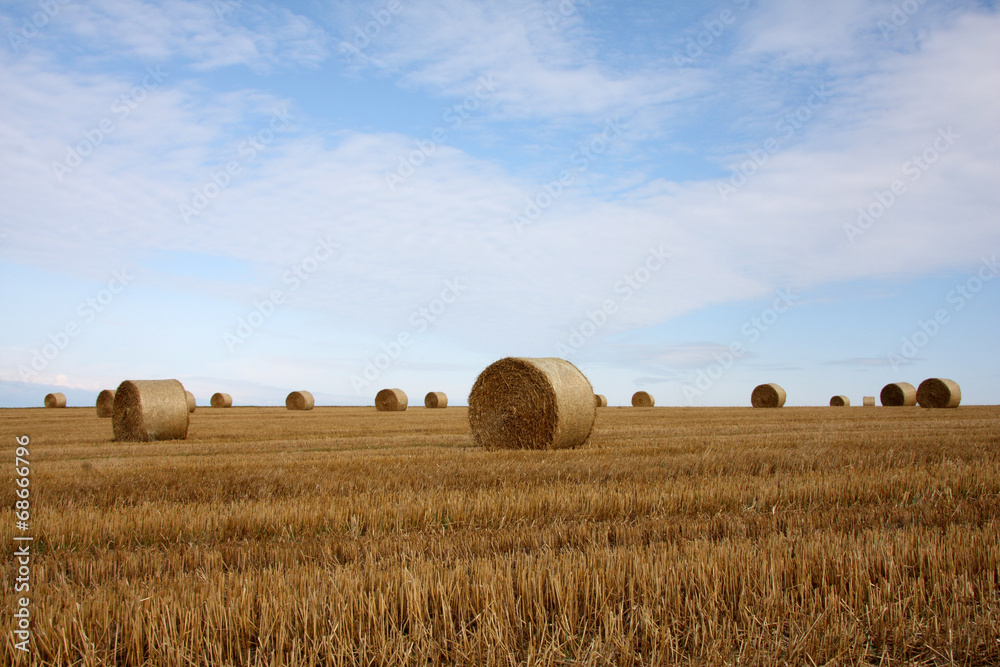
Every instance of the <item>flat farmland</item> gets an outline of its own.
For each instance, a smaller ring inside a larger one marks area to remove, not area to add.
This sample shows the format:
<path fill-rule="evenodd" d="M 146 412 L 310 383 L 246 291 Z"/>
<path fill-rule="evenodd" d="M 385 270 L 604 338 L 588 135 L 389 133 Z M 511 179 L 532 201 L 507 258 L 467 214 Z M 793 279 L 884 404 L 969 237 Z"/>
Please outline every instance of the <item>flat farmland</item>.
<path fill-rule="evenodd" d="M 590 443 L 582 449 L 555 451 L 485 451 L 472 444 L 465 407 L 377 414 L 373 408 L 319 408 L 307 413 L 275 408 L 197 408 L 186 441 L 113 443 L 110 420 L 97 419 L 94 408 L 0 410 L 3 457 L 0 532 L 5 564 L 1 594 L 3 609 L 15 610 L 15 437 L 30 436 L 31 653 L 16 650 L 9 630 L 0 644 L 0 664 L 77 665 L 655 665 L 1000 665 L 1000 407 L 965 406 L 950 411 L 909 408 L 603 408 Z"/>

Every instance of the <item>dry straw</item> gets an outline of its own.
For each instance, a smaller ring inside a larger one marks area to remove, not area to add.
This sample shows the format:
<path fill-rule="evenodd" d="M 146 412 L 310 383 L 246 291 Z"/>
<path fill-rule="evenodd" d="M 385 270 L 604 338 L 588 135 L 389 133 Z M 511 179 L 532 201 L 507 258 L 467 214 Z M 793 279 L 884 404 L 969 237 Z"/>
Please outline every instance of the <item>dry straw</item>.
<path fill-rule="evenodd" d="M 901 407 L 911 407 L 916 405 L 917 399 L 917 390 L 912 384 L 905 382 L 887 384 L 881 391 L 880 398 L 882 406 Z"/>
<path fill-rule="evenodd" d="M 189 415 L 185 390 L 178 380 L 154 380 L 150 381 L 123 381 L 115 392 L 112 421 L 115 439 L 119 441 L 154 441 L 186 438 L 189 422 Z"/>
<path fill-rule="evenodd" d="M 96 410 L 98 418 L 111 418 L 113 411 L 113 404 L 115 395 L 115 391 L 106 389 L 101 391 L 98 395 L 96 402 Z"/>
<path fill-rule="evenodd" d="M 406 411 L 408 403 L 407 395 L 401 389 L 395 388 L 387 388 L 379 391 L 375 398 L 375 407 L 377 411 Z"/>
<path fill-rule="evenodd" d="M 608 404 L 607 398 L 603 395 L 599 395 L 595 394 L 594 399 L 595 397 L 595 406 L 599 408 L 606 408 Z"/>
<path fill-rule="evenodd" d="M 873 407 L 876 405 L 875 396 L 863 396 L 863 407 Z"/>
<path fill-rule="evenodd" d="M 44 406 L 47 408 L 65 408 L 67 404 L 65 395 L 62 393 L 49 393 L 44 398 Z"/>
<path fill-rule="evenodd" d="M 850 399 L 846 396 L 842 395 L 833 396 L 830 400 L 830 406 L 837 407 L 850 407 Z"/>
<path fill-rule="evenodd" d="M 756 408 L 780 408 L 784 406 L 787 396 L 785 390 L 776 383 L 760 384 L 752 390 L 751 399 L 752 406 Z"/>
<path fill-rule="evenodd" d="M 216 408 L 229 408 L 233 406 L 232 397 L 228 394 L 219 392 L 214 394 L 213 394 L 210 400 L 211 407 Z"/>
<path fill-rule="evenodd" d="M 920 406 L 926 408 L 957 408 L 961 401 L 961 391 L 959 385 L 952 380 L 939 378 L 931 378 L 923 381 L 917 390 L 917 401 Z"/>
<path fill-rule="evenodd" d="M 191 392 L 185 390 L 186 401 L 189 414 L 195 412 L 197 405 L 195 397 Z"/>
<path fill-rule="evenodd" d="M 446 408 L 448 401 L 446 394 L 443 392 L 428 392 L 425 396 L 424 404 L 426 408 L 437 409 Z"/>
<path fill-rule="evenodd" d="M 632 399 L 632 407 L 654 407 L 655 401 L 654 397 L 646 391 L 638 391 L 633 394 Z"/>
<path fill-rule="evenodd" d="M 304 411 L 313 410 L 315 403 L 313 395 L 307 391 L 292 391 L 286 398 L 286 408 L 290 410 Z"/>
<path fill-rule="evenodd" d="M 478 445 L 490 449 L 557 449 L 578 447 L 586 443 L 592 431 L 596 412 L 594 393 L 590 382 L 572 363 L 558 358 L 517 358 L 507 357 L 491 364 L 478 377 L 469 395 L 469 421 L 474 440 Z"/>

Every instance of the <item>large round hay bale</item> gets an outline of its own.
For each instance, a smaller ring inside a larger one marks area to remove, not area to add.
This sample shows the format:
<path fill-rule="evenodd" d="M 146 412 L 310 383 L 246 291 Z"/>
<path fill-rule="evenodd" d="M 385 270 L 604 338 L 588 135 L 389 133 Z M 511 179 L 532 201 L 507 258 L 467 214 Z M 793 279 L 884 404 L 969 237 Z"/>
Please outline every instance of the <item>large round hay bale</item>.
<path fill-rule="evenodd" d="M 286 408 L 290 410 L 304 411 L 313 410 L 315 403 L 313 395 L 307 391 L 292 391 L 286 398 Z"/>
<path fill-rule="evenodd" d="M 191 392 L 185 390 L 186 401 L 189 414 L 195 412 L 197 405 L 195 397 Z"/>
<path fill-rule="evenodd" d="M 775 383 L 757 385 L 752 392 L 751 399 L 752 406 L 756 408 L 780 408 L 784 406 L 786 399 L 786 392 L 782 387 Z"/>
<path fill-rule="evenodd" d="M 375 398 L 375 407 L 377 411 L 404 411 L 407 409 L 408 401 L 407 395 L 400 388 L 387 388 L 379 391 Z"/>
<path fill-rule="evenodd" d="M 833 396 L 830 400 L 830 406 L 835 407 L 850 407 L 850 399 L 846 396 L 842 395 Z"/>
<path fill-rule="evenodd" d="M 425 396 L 424 404 L 426 408 L 433 409 L 439 409 L 447 407 L 448 400 L 446 394 L 443 392 L 428 392 Z"/>
<path fill-rule="evenodd" d="M 495 362 L 480 373 L 469 395 L 469 420 L 474 442 L 487 449 L 550 449 L 573 448 L 585 444 L 592 431 L 596 413 L 594 394 L 590 381 L 572 363 L 558 358 L 516 358 L 508 357 Z"/>
<path fill-rule="evenodd" d="M 115 439 L 119 441 L 156 441 L 186 438 L 189 422 L 189 414 L 185 391 L 180 381 L 172 380 L 123 381 L 115 392 L 112 421 Z"/>
<path fill-rule="evenodd" d="M 876 405 L 875 396 L 863 396 L 863 407 L 873 407 Z"/>
<path fill-rule="evenodd" d="M 633 394 L 632 399 L 632 407 L 654 407 L 655 401 L 654 397 L 646 391 L 638 391 Z"/>
<path fill-rule="evenodd" d="M 49 393 L 44 398 L 44 406 L 47 408 L 65 408 L 67 404 L 65 395 L 62 393 Z"/>
<path fill-rule="evenodd" d="M 101 391 L 98 395 L 96 402 L 96 410 L 98 418 L 111 418 L 113 411 L 113 403 L 115 394 L 115 390 L 105 390 Z"/>
<path fill-rule="evenodd" d="M 916 405 L 917 399 L 917 390 L 912 384 L 905 382 L 887 384 L 880 392 L 880 401 L 883 406 L 898 407 L 911 407 Z"/>
<path fill-rule="evenodd" d="M 216 392 L 218 393 L 213 394 L 210 400 L 211 407 L 216 408 L 229 408 L 233 406 L 232 397 L 226 393 Z"/>
<path fill-rule="evenodd" d="M 595 407 L 599 408 L 603 408 L 607 407 L 608 403 L 607 398 L 603 395 L 599 395 L 595 394 L 594 399 L 595 397 Z"/>
<path fill-rule="evenodd" d="M 961 401 L 961 391 L 959 385 L 950 379 L 930 378 L 921 382 L 917 390 L 917 401 L 920 406 L 926 408 L 957 408 Z"/>

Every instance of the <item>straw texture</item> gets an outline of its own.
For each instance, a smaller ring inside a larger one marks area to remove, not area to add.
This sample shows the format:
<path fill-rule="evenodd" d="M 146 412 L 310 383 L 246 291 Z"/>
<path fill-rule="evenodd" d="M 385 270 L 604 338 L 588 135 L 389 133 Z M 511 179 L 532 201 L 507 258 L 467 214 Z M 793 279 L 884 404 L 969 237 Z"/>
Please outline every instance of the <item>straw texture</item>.
<path fill-rule="evenodd" d="M 123 381 L 115 392 L 112 421 L 115 439 L 121 441 L 154 441 L 186 438 L 189 422 L 189 415 L 185 391 L 179 380 Z"/>
<path fill-rule="evenodd" d="M 96 410 L 98 418 L 111 418 L 113 411 L 113 403 L 115 394 L 115 390 L 105 390 L 101 391 L 98 395 L 96 402 Z"/>
<path fill-rule="evenodd" d="M 958 384 L 950 379 L 936 378 L 930 378 L 921 383 L 917 391 L 917 401 L 920 406 L 926 408 L 957 408 L 961 401 L 961 390 Z"/>
<path fill-rule="evenodd" d="M 784 406 L 787 396 L 785 391 L 782 387 L 775 383 L 757 385 L 754 389 L 751 396 L 751 403 L 754 408 L 779 408 Z"/>
<path fill-rule="evenodd" d="M 592 431 L 596 412 L 593 389 L 586 377 L 570 362 L 557 358 L 516 358 L 508 357 L 493 363 L 478 376 L 469 396 L 469 420 L 474 442 L 488 449 L 558 449 L 579 447 L 586 443 Z"/>
<path fill-rule="evenodd" d="M 447 407 L 448 402 L 447 395 L 443 392 L 428 392 L 425 396 L 424 404 L 426 408 L 433 409 L 442 409 Z"/>
<path fill-rule="evenodd" d="M 400 388 L 387 388 L 379 391 L 375 398 L 375 407 L 377 411 L 385 412 L 400 411 L 404 411 L 407 409 L 408 401 L 407 395 Z"/>

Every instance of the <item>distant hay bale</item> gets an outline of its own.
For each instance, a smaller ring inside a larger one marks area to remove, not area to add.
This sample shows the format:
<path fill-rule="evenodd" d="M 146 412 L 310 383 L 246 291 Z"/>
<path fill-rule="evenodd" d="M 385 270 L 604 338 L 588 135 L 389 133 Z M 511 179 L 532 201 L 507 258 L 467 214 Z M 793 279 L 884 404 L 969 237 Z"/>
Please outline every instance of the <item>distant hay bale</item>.
<path fill-rule="evenodd" d="M 115 390 L 105 390 L 101 391 L 98 395 L 96 402 L 96 409 L 98 418 L 111 418 L 113 411 L 113 405 L 115 394 Z"/>
<path fill-rule="evenodd" d="M 961 391 L 959 385 L 950 379 L 930 378 L 921 382 L 917 390 L 917 401 L 920 406 L 926 408 L 957 408 L 961 401 Z"/>
<path fill-rule="evenodd" d="M 307 411 L 313 409 L 315 404 L 313 395 L 307 391 L 292 391 L 286 398 L 286 407 L 288 410 Z"/>
<path fill-rule="evenodd" d="M 595 397 L 595 407 L 602 408 L 606 408 L 608 404 L 607 398 L 603 395 L 599 395 L 595 394 L 594 399 Z"/>
<path fill-rule="evenodd" d="M 874 407 L 876 403 L 874 396 L 863 396 L 863 407 Z"/>
<path fill-rule="evenodd" d="M 229 408 L 233 406 L 232 397 L 226 393 L 216 392 L 218 393 L 213 394 L 210 400 L 211 407 L 216 408 Z"/>
<path fill-rule="evenodd" d="M 516 358 L 508 357 L 495 362 L 480 373 L 469 395 L 469 420 L 474 442 L 487 449 L 529 449 L 533 450 L 575 448 L 586 443 L 592 431 L 596 413 L 594 394 L 590 381 L 571 362 L 557 358 Z"/>
<path fill-rule="evenodd" d="M 65 395 L 62 393 L 49 393 L 44 398 L 44 406 L 47 408 L 65 408 L 67 404 Z"/>
<path fill-rule="evenodd" d="M 428 392 L 425 396 L 424 404 L 426 408 L 433 409 L 442 409 L 447 407 L 448 400 L 446 394 L 443 392 Z"/>
<path fill-rule="evenodd" d="M 654 407 L 655 401 L 654 397 L 646 391 L 638 391 L 633 394 L 632 399 L 632 407 Z"/>
<path fill-rule="evenodd" d="M 786 391 L 776 383 L 760 384 L 752 390 L 751 400 L 752 406 L 756 408 L 780 408 L 784 406 L 786 399 Z"/>
<path fill-rule="evenodd" d="M 123 381 L 115 392 L 112 421 L 115 439 L 119 441 L 132 441 L 145 442 L 186 438 L 189 422 L 189 415 L 185 389 L 179 381 L 178 380 Z"/>
<path fill-rule="evenodd" d="M 881 391 L 880 398 L 882 406 L 899 407 L 911 407 L 916 405 L 917 399 L 917 390 L 912 384 L 905 382 L 887 384 Z"/>
<path fill-rule="evenodd" d="M 189 414 L 195 412 L 197 405 L 195 397 L 191 392 L 185 390 L 186 401 Z"/>
<path fill-rule="evenodd" d="M 833 396 L 830 400 L 830 406 L 835 407 L 850 407 L 850 399 L 846 396 L 842 395 Z"/>
<path fill-rule="evenodd" d="M 404 411 L 407 409 L 408 401 L 407 395 L 401 389 L 395 388 L 387 388 L 379 391 L 375 398 L 375 407 L 377 411 L 389 412 L 398 411 Z"/>

